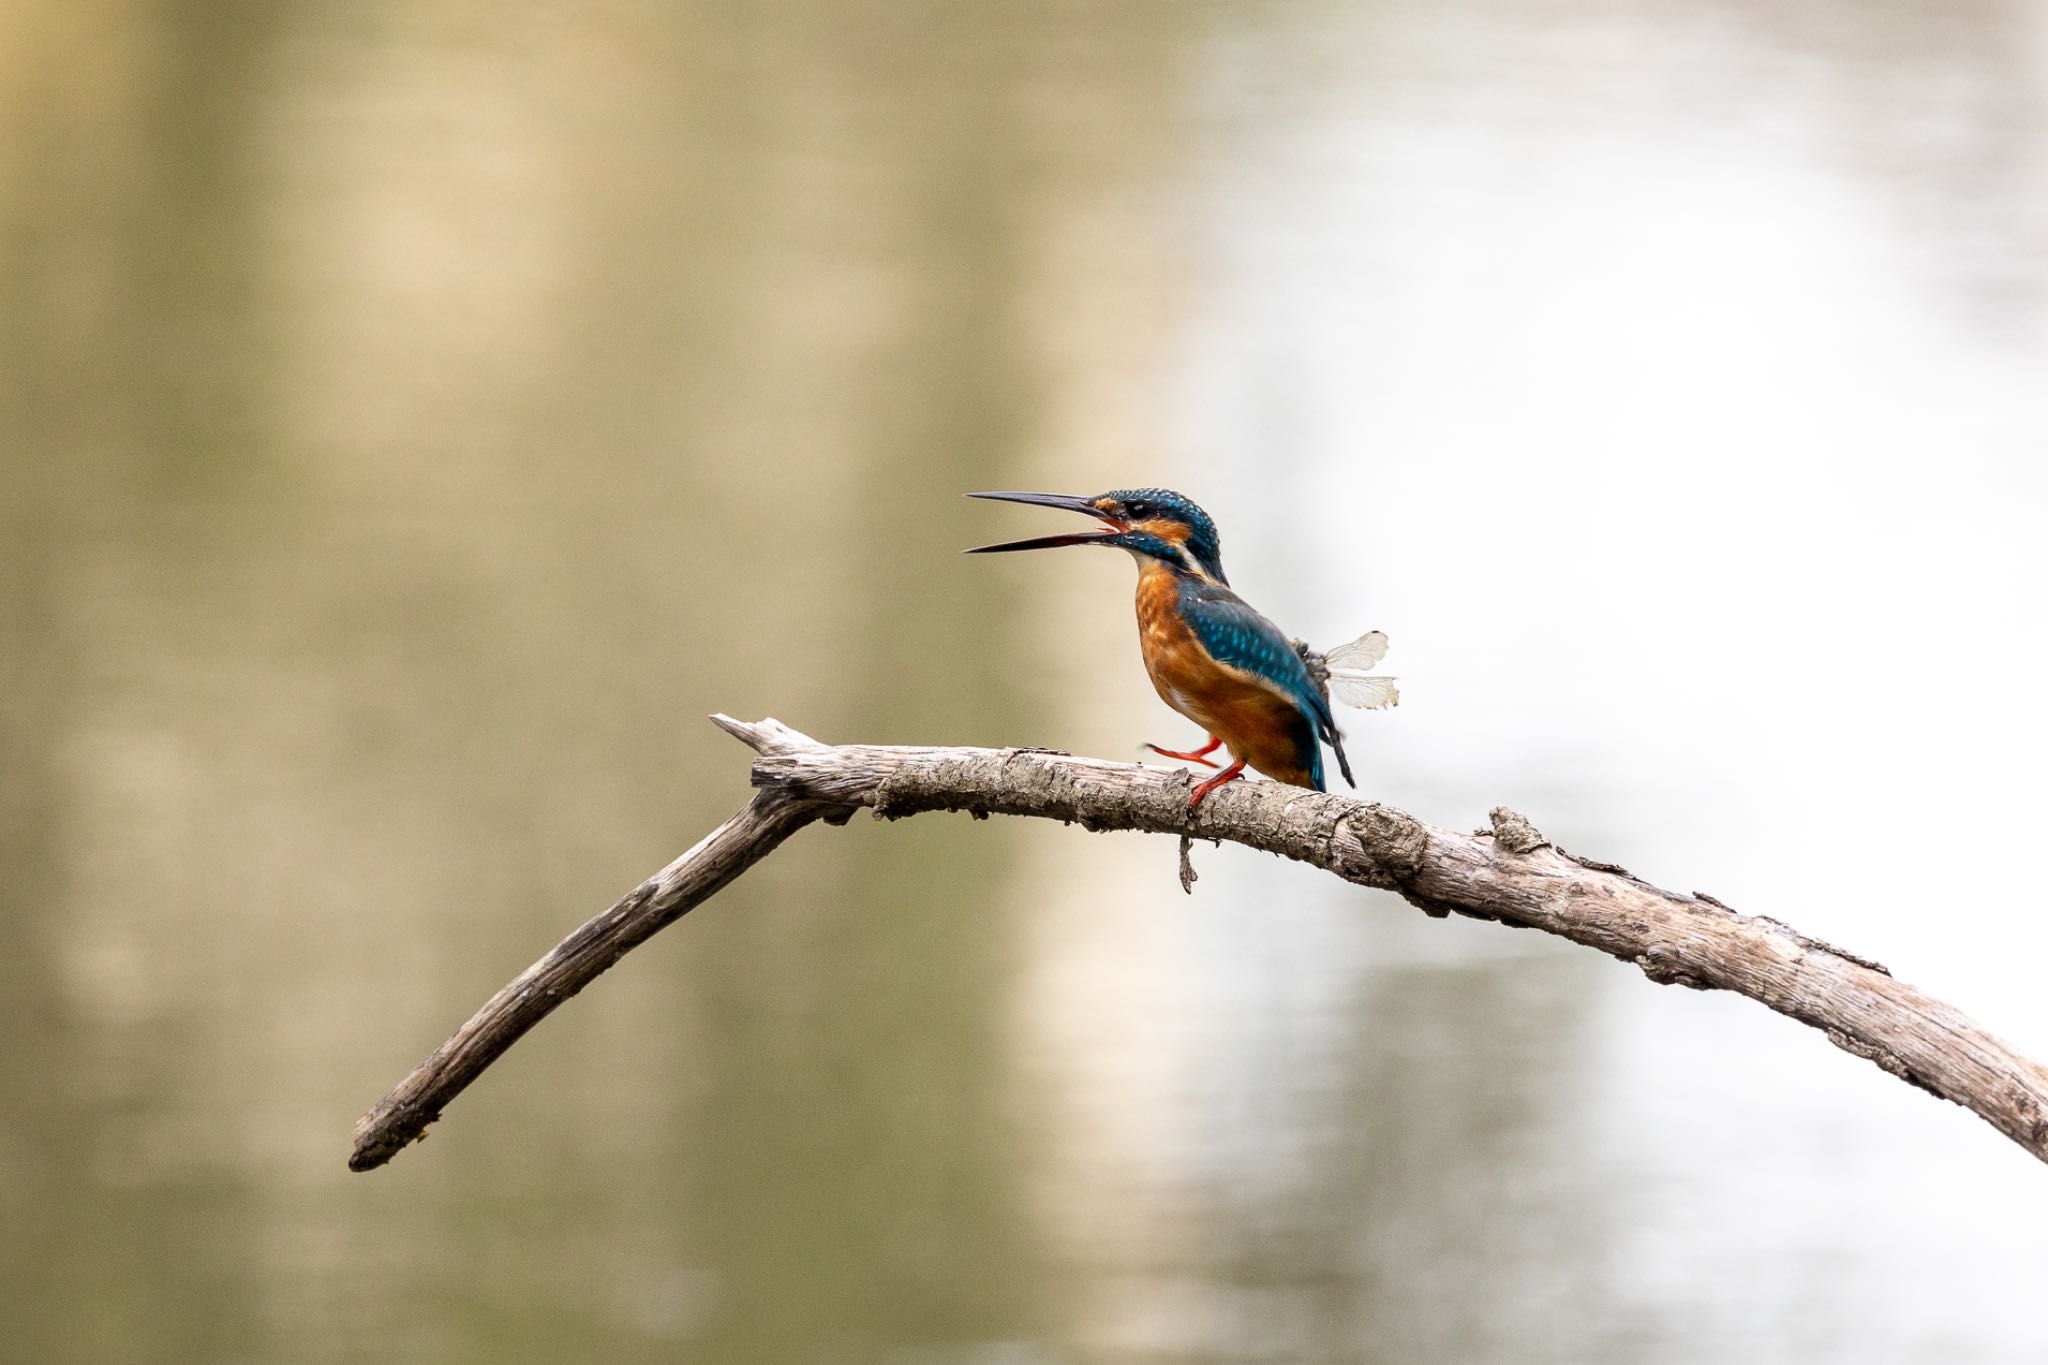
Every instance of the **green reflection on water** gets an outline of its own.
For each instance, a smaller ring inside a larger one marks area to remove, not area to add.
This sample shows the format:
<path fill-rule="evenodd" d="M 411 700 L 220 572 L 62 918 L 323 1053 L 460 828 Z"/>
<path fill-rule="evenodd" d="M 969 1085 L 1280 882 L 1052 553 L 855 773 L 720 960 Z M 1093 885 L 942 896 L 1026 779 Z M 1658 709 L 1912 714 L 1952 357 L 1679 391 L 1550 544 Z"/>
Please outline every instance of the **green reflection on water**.
<path fill-rule="evenodd" d="M 907 34 L 888 10 L 614 7 L 585 15 L 227 6 L 87 19 L 49 6 L 24 15 L 30 54 L 6 64 L 5 474 L 5 889 L 16 946 L 0 963 L 9 1094 L 0 1311 L 24 1360 L 670 1358 L 683 1343 L 721 1360 L 845 1358 L 1041 1335 L 998 1051 L 1011 942 L 990 890 L 1007 874 L 1003 834 L 932 827 L 814 833 L 544 1029 L 391 1172 L 356 1180 L 340 1167 L 352 1117 L 499 979 L 744 798 L 742 756 L 696 718 L 710 708 L 781 713 L 831 736 L 999 736 L 1008 705 L 992 664 L 1008 626 L 952 560 L 951 500 L 1011 460 L 1034 402 L 1017 317 L 1039 220 L 1096 156 L 1056 108 L 1071 86 L 1111 103 L 1140 94 L 1165 52 L 1150 31 L 988 9 Z"/>
<path fill-rule="evenodd" d="M 1017 841 L 1002 829 L 936 821 L 810 833 L 523 1044 L 419 1149 L 367 1180 L 341 1168 L 353 1117 L 502 979 L 745 799 L 741 754 L 697 718 L 710 709 L 779 714 L 828 738 L 1006 740 L 1026 710 L 997 665 L 1033 610 L 951 558 L 970 533 L 948 519 L 960 489 L 1012 482 L 1049 382 L 1031 317 L 1096 303 L 1040 296 L 1059 217 L 1109 181 L 1149 174 L 1169 75 L 1197 21 L 1151 12 L 890 9 L 613 6 L 589 11 L 222 6 L 90 15 L 36 7 L 0 73 L 5 188 L 0 593 L 0 849 L 12 950 L 0 958 L 0 1082 L 15 1097 L 0 1128 L 0 1307 L 13 1355 L 40 1362 L 146 1360 L 862 1359 L 1068 1338 L 1063 1290 L 1098 1267 L 1046 1245 L 1025 1195 L 1032 1154 L 1007 1058 Z M 1350 1200 L 1211 1210 L 1186 1258 L 1222 1283 L 1311 1285 L 1315 1344 L 1407 1310 L 1343 1231 L 1427 1206 L 1415 1151 L 1436 1101 L 1386 1141 L 1405 1161 L 1329 1174 Z M 1402 1021 L 1512 991 L 1492 979 L 1442 983 L 1360 1022 L 1360 1079 L 1333 1101 L 1367 1133 L 1388 1122 L 1359 1102 L 1428 1080 L 1371 1066 Z"/>

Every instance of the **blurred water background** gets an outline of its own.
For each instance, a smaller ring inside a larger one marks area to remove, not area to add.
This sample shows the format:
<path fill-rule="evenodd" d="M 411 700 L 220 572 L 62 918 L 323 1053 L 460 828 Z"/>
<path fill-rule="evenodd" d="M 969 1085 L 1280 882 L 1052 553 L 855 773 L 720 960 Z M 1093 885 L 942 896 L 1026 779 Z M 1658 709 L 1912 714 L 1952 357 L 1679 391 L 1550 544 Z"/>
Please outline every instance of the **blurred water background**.
<path fill-rule="evenodd" d="M 1385 628 L 1405 703 L 1351 723 L 1364 792 L 1457 827 L 1509 802 L 1566 845 L 1849 944 L 2045 1055 L 2041 609 L 2048 554 L 2048 9 L 2039 3 L 1066 4 L 13 4 L 0 17 L 0 1358 L 12 1362 L 1047 1361 L 2036 1362 L 2048 1358 L 2048 1172 L 1993 1132 L 1747 1002 L 1668 989 L 1574 946 L 1413 910 L 1242 850 L 1204 848 L 1184 899 L 1168 841 L 942 817 L 810 831 L 534 1033 L 389 1169 L 344 1170 L 353 1119 L 499 984 L 742 802 L 747 756 L 700 716 L 774 714 L 825 739 L 1047 745 L 1114 757 L 1191 738 L 1142 678 L 1121 555 L 961 561 L 959 547 L 1049 529 L 1047 516 L 959 500 L 965 489 L 1178 486 L 1217 515 L 1236 586 L 1288 628 L 1325 642 Z"/>

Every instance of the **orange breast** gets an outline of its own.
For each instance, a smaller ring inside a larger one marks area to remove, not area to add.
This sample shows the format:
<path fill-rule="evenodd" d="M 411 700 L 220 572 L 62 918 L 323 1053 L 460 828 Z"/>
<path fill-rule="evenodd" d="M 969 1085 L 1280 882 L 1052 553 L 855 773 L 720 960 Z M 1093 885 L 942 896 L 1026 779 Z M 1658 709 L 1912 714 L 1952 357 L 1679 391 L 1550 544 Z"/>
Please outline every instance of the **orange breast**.
<path fill-rule="evenodd" d="M 1169 706 L 1223 741 L 1235 759 L 1276 780 L 1303 786 L 1313 785 L 1309 772 L 1301 766 L 1302 734 L 1308 723 L 1290 701 L 1249 675 L 1218 664 L 1202 649 L 1178 611 L 1178 589 L 1172 572 L 1149 562 L 1141 571 L 1137 595 L 1137 612 L 1142 656 L 1157 693 Z"/>

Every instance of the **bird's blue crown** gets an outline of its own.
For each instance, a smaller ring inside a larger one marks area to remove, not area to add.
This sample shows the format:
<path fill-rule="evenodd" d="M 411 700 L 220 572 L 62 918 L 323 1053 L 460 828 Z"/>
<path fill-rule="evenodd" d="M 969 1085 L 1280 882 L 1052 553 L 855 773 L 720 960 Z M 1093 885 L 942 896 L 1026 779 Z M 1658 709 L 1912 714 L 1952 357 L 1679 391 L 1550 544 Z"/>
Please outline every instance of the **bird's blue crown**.
<path fill-rule="evenodd" d="M 1134 524 L 1166 521 L 1186 528 L 1185 546 L 1190 556 L 1218 583 L 1228 584 L 1220 560 L 1220 538 L 1214 522 L 1203 509 L 1179 492 L 1162 488 L 1119 489 L 1100 495 L 1095 502 L 1114 501 L 1122 517 Z M 1136 531 L 1126 536 L 1126 541 L 1172 565 L 1179 561 L 1171 546 L 1162 541 L 1148 546 L 1143 541 L 1156 538 Z"/>

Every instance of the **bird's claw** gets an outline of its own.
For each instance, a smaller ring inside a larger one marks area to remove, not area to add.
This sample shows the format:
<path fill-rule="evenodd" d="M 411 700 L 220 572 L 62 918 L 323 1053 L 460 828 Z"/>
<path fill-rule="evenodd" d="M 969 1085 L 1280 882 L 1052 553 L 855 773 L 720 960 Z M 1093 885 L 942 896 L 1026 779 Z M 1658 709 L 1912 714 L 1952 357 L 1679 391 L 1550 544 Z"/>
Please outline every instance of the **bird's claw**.
<path fill-rule="evenodd" d="M 1238 759 L 1216 776 L 1206 780 L 1194 788 L 1190 796 L 1189 810 L 1190 816 L 1197 810 L 1205 798 L 1214 790 L 1239 778 L 1245 766 L 1243 759 Z"/>
<path fill-rule="evenodd" d="M 1154 744 L 1144 742 L 1140 747 L 1151 751 L 1158 755 L 1172 759 L 1196 763 L 1213 770 L 1219 766 L 1216 762 L 1204 756 L 1202 752 L 1183 752 L 1166 750 Z"/>

